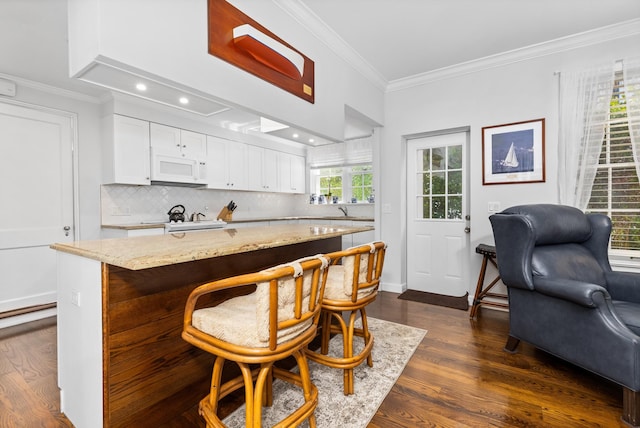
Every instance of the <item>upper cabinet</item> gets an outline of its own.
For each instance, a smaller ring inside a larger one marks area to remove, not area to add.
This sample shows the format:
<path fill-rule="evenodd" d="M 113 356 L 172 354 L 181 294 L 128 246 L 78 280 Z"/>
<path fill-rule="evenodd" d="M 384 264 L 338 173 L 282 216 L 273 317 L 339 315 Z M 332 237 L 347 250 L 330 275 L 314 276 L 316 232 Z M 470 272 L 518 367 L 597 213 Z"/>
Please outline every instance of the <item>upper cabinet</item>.
<path fill-rule="evenodd" d="M 272 150 L 254 146 L 247 146 L 247 168 L 250 173 L 248 176 L 248 190 L 277 192 L 278 190 L 278 152 Z"/>
<path fill-rule="evenodd" d="M 207 144 L 206 135 L 155 123 L 150 123 L 150 143 L 155 152 L 171 156 L 176 156 L 194 159 L 206 159 L 207 153 Z"/>
<path fill-rule="evenodd" d="M 305 158 L 303 157 L 288 153 L 279 153 L 278 162 L 278 167 L 279 187 L 281 192 L 292 193 L 305 193 L 306 185 L 306 177 Z"/>
<path fill-rule="evenodd" d="M 247 149 L 246 144 L 220 138 L 211 136 L 207 136 L 207 147 L 209 171 L 208 184 L 208 188 L 218 189 L 241 190 L 248 190 Z"/>
<path fill-rule="evenodd" d="M 212 189 L 243 190 L 270 192 L 304 193 L 306 185 L 305 157 L 234 141 L 120 115 L 114 114 L 105 118 L 104 139 L 105 184 L 126 184 L 141 185 L 178 183 L 183 184 L 204 185 Z"/>
<path fill-rule="evenodd" d="M 149 122 L 120 115 L 113 115 L 104 118 L 103 156 L 104 164 L 105 184 L 111 184 L 115 183 L 122 184 L 147 185 L 151 184 L 150 169 L 150 129 Z"/>

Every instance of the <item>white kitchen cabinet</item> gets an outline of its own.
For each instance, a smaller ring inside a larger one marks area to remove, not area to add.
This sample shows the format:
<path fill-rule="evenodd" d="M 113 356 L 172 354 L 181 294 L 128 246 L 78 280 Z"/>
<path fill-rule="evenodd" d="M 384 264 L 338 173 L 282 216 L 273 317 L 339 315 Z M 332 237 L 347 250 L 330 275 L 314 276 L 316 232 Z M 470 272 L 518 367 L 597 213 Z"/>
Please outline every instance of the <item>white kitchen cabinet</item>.
<path fill-rule="evenodd" d="M 278 162 L 278 169 L 279 187 L 281 192 L 292 193 L 304 193 L 306 189 L 305 159 L 304 157 L 288 153 L 279 153 Z"/>
<path fill-rule="evenodd" d="M 117 184 L 150 185 L 150 122 L 114 114 L 103 119 L 103 139 L 102 144 L 103 150 L 104 184 Z"/>
<path fill-rule="evenodd" d="M 182 157 L 192 159 L 205 160 L 207 153 L 207 139 L 206 135 L 165 125 L 154 123 L 150 123 L 150 143 L 155 153 L 171 156 Z"/>
<path fill-rule="evenodd" d="M 213 189 L 248 190 L 247 148 L 246 144 L 207 135 L 208 183 L 207 187 Z"/>
<path fill-rule="evenodd" d="M 371 230 L 342 236 L 342 245 L 343 249 L 361 245 L 371 242 L 375 240 L 375 231 Z M 375 222 L 361 221 L 339 220 L 332 220 L 331 225 L 346 226 L 360 227 L 369 226 L 374 226 Z"/>
<path fill-rule="evenodd" d="M 375 230 L 368 231 L 352 234 L 352 246 L 357 246 L 369 243 L 375 240 Z M 358 227 L 369 226 L 374 227 L 376 223 L 372 222 L 358 221 L 353 221 L 352 224 L 354 227 Z"/>
<path fill-rule="evenodd" d="M 276 192 L 279 191 L 278 182 L 278 171 L 277 167 L 278 161 L 278 152 L 273 150 L 250 145 L 247 145 L 247 167 L 249 172 L 248 177 L 248 190 Z"/>

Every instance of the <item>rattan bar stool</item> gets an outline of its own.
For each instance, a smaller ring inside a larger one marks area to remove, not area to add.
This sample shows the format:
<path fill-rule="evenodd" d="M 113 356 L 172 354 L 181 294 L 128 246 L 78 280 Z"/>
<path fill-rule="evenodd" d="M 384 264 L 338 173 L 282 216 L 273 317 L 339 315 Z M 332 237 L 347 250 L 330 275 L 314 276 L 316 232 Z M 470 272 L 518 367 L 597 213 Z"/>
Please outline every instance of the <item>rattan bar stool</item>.
<path fill-rule="evenodd" d="M 379 241 L 325 255 L 332 261 L 328 271 L 324 297 L 322 301 L 321 344 L 320 353 L 307 348 L 308 358 L 323 365 L 344 370 L 344 395 L 354 394 L 354 379 L 353 370 L 366 359 L 369 366 L 374 366 L 371 354 L 374 342 L 373 335 L 369 332 L 365 307 L 376 299 L 386 251 L 386 243 Z M 342 334 L 343 340 L 343 357 L 328 356 L 330 335 L 332 333 Z M 355 337 L 362 337 L 364 341 L 363 350 L 355 356 L 353 345 Z M 363 328 L 354 327 L 359 313 Z M 349 313 L 348 322 L 343 318 L 343 313 Z"/>
<path fill-rule="evenodd" d="M 329 261 L 321 255 L 299 260 L 255 273 L 242 275 L 207 283 L 196 288 L 189 297 L 186 304 L 182 337 L 185 341 L 215 356 L 210 393 L 200 401 L 199 411 L 205 420 L 208 428 L 225 426 L 217 415 L 218 401 L 239 388 L 245 387 L 246 413 L 246 427 L 261 427 L 262 404 L 272 405 L 271 379 L 275 377 L 302 388 L 304 403 L 275 426 L 282 427 L 295 426 L 307 419 L 311 428 L 316 426 L 314 411 L 317 405 L 317 388 L 311 383 L 305 349 L 316 335 L 326 277 L 324 273 Z M 232 298 L 214 307 L 198 308 L 197 302 L 203 295 L 256 283 L 256 291 L 248 295 Z M 240 376 L 221 384 L 223 367 L 226 360 L 235 362 L 240 367 Z M 294 373 L 274 366 L 274 362 L 293 356 L 299 366 L 299 373 Z"/>

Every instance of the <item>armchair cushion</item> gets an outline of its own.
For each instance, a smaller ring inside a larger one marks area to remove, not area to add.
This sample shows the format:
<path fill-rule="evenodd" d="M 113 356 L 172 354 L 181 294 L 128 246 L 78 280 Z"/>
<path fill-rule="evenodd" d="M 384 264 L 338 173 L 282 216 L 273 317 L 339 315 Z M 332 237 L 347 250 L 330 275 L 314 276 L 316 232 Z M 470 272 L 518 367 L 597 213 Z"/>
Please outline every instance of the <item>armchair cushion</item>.
<path fill-rule="evenodd" d="M 559 278 L 577 280 L 583 282 L 596 284 L 601 286 L 605 286 L 606 280 L 604 273 L 599 264 L 590 251 L 581 245 L 574 243 L 566 243 L 568 244 L 548 245 L 535 247 L 532 257 L 532 271 L 534 276 L 553 278 Z"/>
<path fill-rule="evenodd" d="M 622 300 L 636 303 L 640 303 L 640 277 L 637 273 L 612 271 L 605 273 L 609 292 L 614 300 Z"/>
<path fill-rule="evenodd" d="M 624 301 L 613 301 L 613 305 L 615 310 L 615 313 L 626 326 L 635 334 L 640 336 L 640 304 Z"/>

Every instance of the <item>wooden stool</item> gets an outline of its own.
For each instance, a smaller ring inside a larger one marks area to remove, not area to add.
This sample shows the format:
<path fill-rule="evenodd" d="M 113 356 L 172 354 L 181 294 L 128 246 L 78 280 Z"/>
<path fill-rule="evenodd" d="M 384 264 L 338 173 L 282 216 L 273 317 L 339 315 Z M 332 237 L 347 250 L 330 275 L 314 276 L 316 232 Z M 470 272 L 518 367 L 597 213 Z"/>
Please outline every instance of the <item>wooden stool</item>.
<path fill-rule="evenodd" d="M 508 296 L 504 294 L 489 292 L 498 282 L 501 278 L 499 274 L 485 287 L 484 285 L 486 272 L 488 263 L 490 263 L 497 269 L 498 269 L 495 246 L 480 244 L 475 249 L 476 253 L 483 255 L 483 259 L 471 310 L 470 315 L 471 318 L 475 318 L 478 310 L 481 305 L 508 308 Z M 485 296 L 486 297 L 502 299 L 504 301 L 484 301 Z"/>

